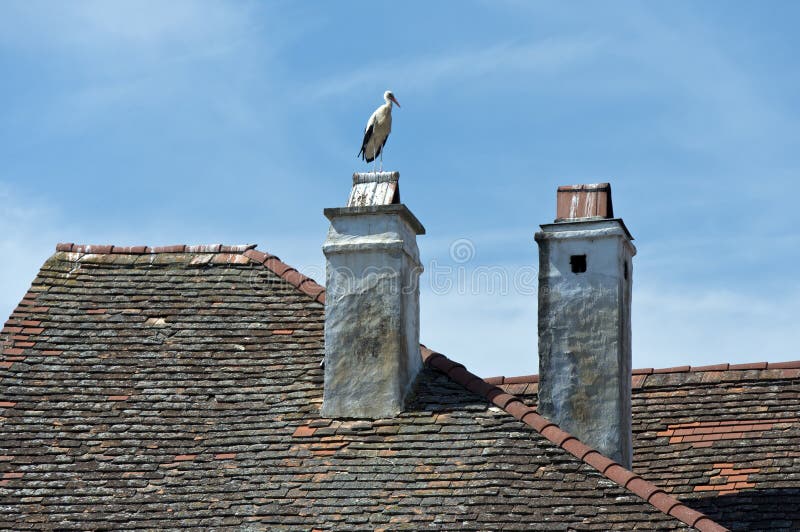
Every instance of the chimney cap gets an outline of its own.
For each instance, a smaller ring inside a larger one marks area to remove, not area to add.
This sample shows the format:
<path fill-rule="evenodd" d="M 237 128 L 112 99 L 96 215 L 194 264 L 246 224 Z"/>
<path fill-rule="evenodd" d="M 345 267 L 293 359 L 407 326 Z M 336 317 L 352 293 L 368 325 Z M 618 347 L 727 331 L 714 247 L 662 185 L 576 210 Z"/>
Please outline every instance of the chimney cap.
<path fill-rule="evenodd" d="M 597 184 L 584 184 L 559 186 L 557 193 L 557 211 L 556 222 L 561 222 L 592 219 L 610 219 L 614 218 L 610 183 L 599 183 Z"/>
<path fill-rule="evenodd" d="M 405 204 L 389 204 L 389 205 L 325 208 L 323 211 L 324 215 L 332 222 L 336 219 L 344 217 L 352 217 L 368 215 L 373 215 L 396 214 L 406 222 L 417 235 L 425 235 L 425 228 L 412 212 L 409 210 Z"/>

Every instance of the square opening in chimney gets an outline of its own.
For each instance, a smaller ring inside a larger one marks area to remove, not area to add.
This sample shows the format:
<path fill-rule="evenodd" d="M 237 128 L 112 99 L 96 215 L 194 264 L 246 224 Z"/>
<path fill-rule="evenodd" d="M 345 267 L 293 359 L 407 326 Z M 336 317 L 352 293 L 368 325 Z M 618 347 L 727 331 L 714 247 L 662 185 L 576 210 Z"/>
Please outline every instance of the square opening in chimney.
<path fill-rule="evenodd" d="M 582 255 L 572 255 L 570 258 L 570 262 L 571 268 L 573 273 L 582 273 L 586 272 L 587 265 L 586 258 L 586 254 Z"/>

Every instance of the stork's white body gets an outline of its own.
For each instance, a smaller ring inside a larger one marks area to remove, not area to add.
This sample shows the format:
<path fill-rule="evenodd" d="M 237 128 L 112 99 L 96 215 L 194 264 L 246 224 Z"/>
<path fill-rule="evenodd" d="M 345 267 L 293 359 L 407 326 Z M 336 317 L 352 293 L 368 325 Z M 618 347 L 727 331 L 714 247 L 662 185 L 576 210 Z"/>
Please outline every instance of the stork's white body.
<path fill-rule="evenodd" d="M 373 162 L 377 157 L 382 155 L 383 148 L 391 131 L 392 119 L 392 104 L 397 102 L 391 91 L 387 91 L 384 96 L 386 103 L 375 110 L 370 117 L 365 128 L 364 137 L 359 155 L 367 162 Z"/>
<path fill-rule="evenodd" d="M 372 162 L 381 151 L 391 131 L 392 119 L 392 102 L 379 106 L 372 114 L 365 128 L 365 136 L 368 131 L 372 130 L 363 147 L 364 157 L 367 162 Z"/>

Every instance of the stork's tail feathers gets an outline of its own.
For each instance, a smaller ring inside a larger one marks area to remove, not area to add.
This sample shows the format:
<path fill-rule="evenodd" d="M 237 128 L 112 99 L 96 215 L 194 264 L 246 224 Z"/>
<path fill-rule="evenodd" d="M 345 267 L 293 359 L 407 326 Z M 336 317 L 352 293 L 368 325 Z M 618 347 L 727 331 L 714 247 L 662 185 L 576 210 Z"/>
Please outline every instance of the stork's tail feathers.
<path fill-rule="evenodd" d="M 368 163 L 370 163 L 374 161 L 377 156 L 378 155 L 379 155 L 381 150 L 379 149 L 377 153 L 371 158 L 367 155 L 365 150 L 365 146 L 364 145 L 356 156 L 361 158 Z"/>

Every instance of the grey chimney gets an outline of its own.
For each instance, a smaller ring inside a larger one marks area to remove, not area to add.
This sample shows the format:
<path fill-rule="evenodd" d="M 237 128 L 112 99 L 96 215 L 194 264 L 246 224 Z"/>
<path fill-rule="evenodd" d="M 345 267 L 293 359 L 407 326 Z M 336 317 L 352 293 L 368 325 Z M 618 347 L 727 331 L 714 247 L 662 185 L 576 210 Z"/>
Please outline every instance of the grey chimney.
<path fill-rule="evenodd" d="M 419 276 L 422 270 L 415 236 L 425 233 L 425 229 L 407 207 L 399 202 L 399 172 L 354 174 L 353 187 L 347 207 L 325 209 L 324 213 L 331 223 L 323 249 L 326 259 L 325 358 L 322 416 L 334 418 L 373 418 L 391 417 L 403 410 L 406 397 L 422 365 L 419 343 Z"/>
<path fill-rule="evenodd" d="M 542 225 L 535 237 L 539 247 L 539 404 L 540 413 L 597 450 L 628 468 L 632 462 L 631 409 L 631 302 L 632 258 L 636 252 L 631 236 L 622 220 L 613 217 L 610 184 L 558 187 L 556 223 Z"/>

